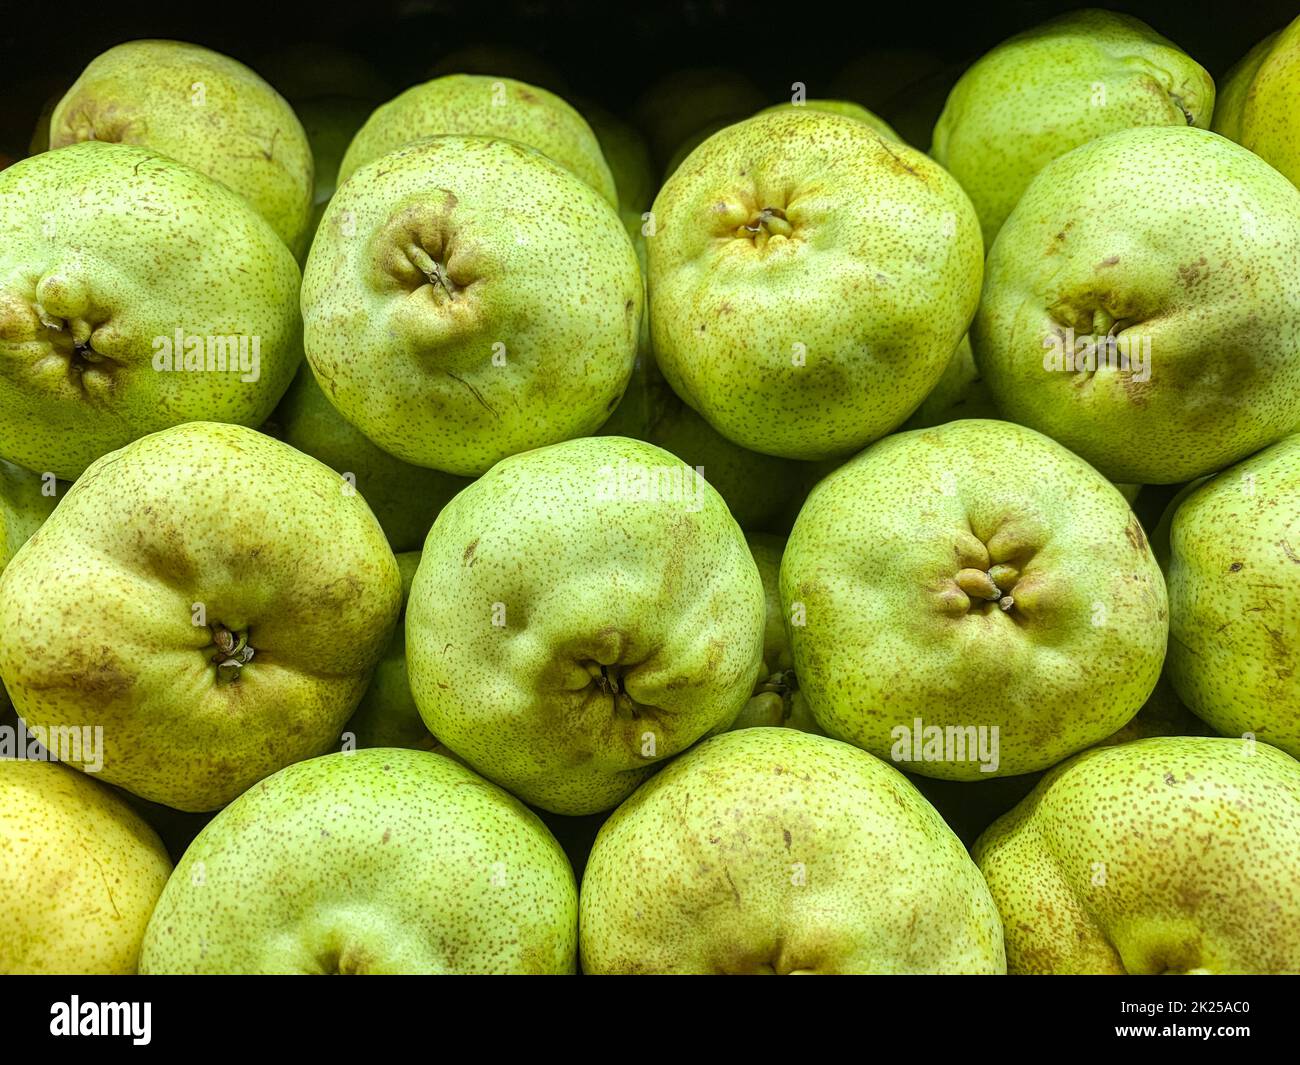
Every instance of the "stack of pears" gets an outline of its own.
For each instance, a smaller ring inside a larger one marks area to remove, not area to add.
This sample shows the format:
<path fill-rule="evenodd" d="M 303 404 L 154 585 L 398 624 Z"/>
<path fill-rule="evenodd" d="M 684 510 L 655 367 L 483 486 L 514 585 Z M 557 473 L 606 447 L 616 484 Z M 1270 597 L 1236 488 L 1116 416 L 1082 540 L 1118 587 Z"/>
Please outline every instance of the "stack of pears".
<path fill-rule="evenodd" d="M 1087 9 L 1024 30 L 959 71 L 933 52 L 874 50 L 838 77 L 771 97 L 741 70 L 679 69 L 650 84 L 628 112 L 527 51 L 474 46 L 441 57 L 401 93 L 365 59 L 334 47 L 289 45 L 250 66 L 193 43 L 133 40 L 97 56 L 43 115 L 33 156 L 0 168 L 0 835 L 0 973 L 1300 973 L 1300 18 L 1261 42 L 1221 79 L 1137 18 Z"/>

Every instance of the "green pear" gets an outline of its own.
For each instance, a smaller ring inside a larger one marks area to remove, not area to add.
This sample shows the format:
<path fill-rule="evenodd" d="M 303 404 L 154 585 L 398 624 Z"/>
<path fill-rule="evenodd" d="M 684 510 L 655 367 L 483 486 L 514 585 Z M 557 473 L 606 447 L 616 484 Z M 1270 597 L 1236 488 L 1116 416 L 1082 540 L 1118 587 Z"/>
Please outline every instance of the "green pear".
<path fill-rule="evenodd" d="M 286 100 L 252 70 L 232 58 L 191 43 L 163 40 L 136 40 L 115 46 L 93 60 L 56 107 L 51 119 L 50 148 L 86 141 L 106 141 L 147 147 L 196 169 L 234 190 L 246 199 L 296 255 L 304 253 L 312 202 L 313 174 L 311 150 L 301 124 Z"/>
<path fill-rule="evenodd" d="M 883 136 L 900 141 L 898 134 L 881 118 L 865 108 L 849 101 L 813 99 L 797 102 L 789 101 L 762 109 L 757 114 L 779 113 L 794 110 L 806 109 L 810 111 L 834 114 L 864 122 Z M 730 120 L 720 120 L 710 123 L 686 138 L 674 151 L 665 168 L 664 177 L 666 181 L 698 146 L 721 130 L 735 123 Z"/>
<path fill-rule="evenodd" d="M 629 379 L 637 349 L 643 289 L 634 249 L 615 212 L 595 191 L 540 153 L 508 140 L 447 136 L 413 144 L 361 169 L 336 192 L 318 230 L 303 278 L 302 301 L 306 354 L 329 402 L 379 447 L 407 462 L 462 475 L 477 475 L 507 455 L 595 431 L 614 409 Z"/>
<path fill-rule="evenodd" d="M 725 437 L 751 450 L 791 458 L 816 460 L 849 454 L 901 424 L 937 382 L 975 311 L 982 267 L 980 238 L 973 208 L 955 181 L 924 155 L 851 118 L 803 109 L 759 115 L 720 131 L 693 152 L 660 191 L 653 206 L 657 232 L 648 242 L 651 327 L 655 357 L 673 389 Z"/>
<path fill-rule="evenodd" d="M 661 165 L 667 163 L 674 151 L 690 137 L 707 126 L 734 122 L 751 115 L 764 105 L 764 95 L 749 78 L 733 70 L 722 68 L 690 68 L 672 72 L 657 81 L 638 100 L 634 115 L 638 125 L 648 136 L 655 159 Z"/>
<path fill-rule="evenodd" d="M 29 726 L 101 728 L 102 778 L 148 799 L 191 812 L 218 808 L 276 769 L 330 747 L 359 700 L 391 634 L 402 598 L 399 571 L 379 525 L 359 495 L 345 489 L 336 473 L 287 445 L 241 426 L 194 422 L 148 436 L 93 463 L 0 576 L 0 673 L 17 709 Z"/>
<path fill-rule="evenodd" d="M 413 551 L 421 546 L 435 517 L 447 501 L 470 482 L 466 479 L 404 462 L 382 450 L 350 423 L 328 402 L 309 366 L 302 365 L 272 418 L 278 438 L 331 467 L 360 492 L 380 523 L 394 552 Z"/>
<path fill-rule="evenodd" d="M 1192 711 L 1224 735 L 1250 734 L 1295 756 L 1300 756 L 1300 435 L 1292 435 L 1208 480 L 1191 487 L 1170 507 L 1169 556 L 1166 565 L 1170 611 L 1169 677 L 1178 694 Z"/>
<path fill-rule="evenodd" d="M 1107 11 L 1091 9 L 1071 12 L 1010 38 L 980 58 L 955 84 L 934 130 L 931 155 L 957 178 L 974 203 L 988 247 L 1035 175 L 1048 163 L 1072 149 L 1114 131 L 1145 126 L 1209 127 L 1216 95 L 1211 75 L 1178 47 L 1134 17 Z"/>
<path fill-rule="evenodd" d="M 134 975 L 147 922 L 173 868 L 159 837 L 123 802 L 89 776 L 53 762 L 0 757 L 0 903 L 5 910 L 4 934 L 0 936 L 0 974 Z"/>
<path fill-rule="evenodd" d="M 1055 438 L 1116 482 L 1179 483 L 1222 468 L 1279 439 L 1294 427 L 1300 391 L 1300 190 L 1252 153 L 1218 135 L 1189 127 L 1160 126 L 1112 133 L 1056 159 L 1039 173 L 1006 223 L 988 256 L 983 297 L 971 334 L 977 366 L 1003 415 Z"/>
<path fill-rule="evenodd" d="M 600 830 L 584 873 L 580 898 L 580 946 L 583 971 L 590 974 L 1004 973 L 1002 930 L 990 895 L 964 848 L 934 810 L 897 770 L 845 744 L 789 729 L 751 728 L 710 739 L 668 765 L 619 807 Z"/>
<path fill-rule="evenodd" d="M 1028 797 L 981 836 L 973 852 L 1000 911 L 1005 929 L 1008 971 L 1014 974 L 1081 974 L 1300 973 L 1300 763 L 1274 748 L 1236 738 L 1157 738 L 1086 752 L 1050 771 Z"/>
<path fill-rule="evenodd" d="M 344 729 L 343 738 L 362 748 L 379 747 L 399 747 L 432 751 L 438 744 L 425 725 L 411 693 L 406 664 L 405 609 L 421 555 L 421 551 L 407 551 L 395 555 L 402 582 L 402 609 L 388 646 L 378 664 L 367 690 Z"/>
<path fill-rule="evenodd" d="M 577 900 L 573 871 L 556 840 L 535 815 L 507 793 L 446 758 L 422 751 L 376 749 L 328 755 L 286 767 L 221 811 L 190 846 L 164 890 L 145 937 L 141 958 L 142 973 L 269 974 L 563 974 L 575 972 Z"/>
<path fill-rule="evenodd" d="M 1257 45 L 1227 74 L 1221 98 L 1214 112 L 1213 129 L 1254 152 L 1296 184 L 1300 186 L 1300 18 L 1296 18 L 1284 29 L 1266 38 Z"/>
<path fill-rule="evenodd" d="M 821 733 L 805 699 L 796 687 L 792 656 L 780 598 L 779 577 L 781 560 L 786 541 L 784 537 L 765 533 L 749 533 L 746 538 L 758 569 L 763 586 L 766 610 L 763 644 L 763 660 L 753 695 L 732 725 L 732 729 L 767 726 L 796 728 L 806 732 Z"/>
<path fill-rule="evenodd" d="M 301 356 L 297 264 L 273 231 L 239 196 L 194 170 L 145 148 L 88 141 L 33 157 L 0 173 L 0 343 L 9 369 L 0 383 L 0 455 L 27 468 L 69 479 L 77 477 L 92 460 L 141 436 L 182 422 L 205 419 L 261 424 L 287 386 Z"/>
<path fill-rule="evenodd" d="M 651 444 L 619 437 L 590 437 L 506 458 L 448 503 L 429 532 L 405 617 L 408 667 L 412 695 L 429 730 L 474 768 L 532 804 L 557 813 L 582 814 L 611 808 L 628 795 L 666 759 L 733 722 L 752 692 L 760 668 L 765 611 L 761 579 L 739 528 L 716 491 L 680 460 Z"/>
<path fill-rule="evenodd" d="M 357 133 L 343 158 L 338 174 L 338 185 L 342 185 L 354 172 L 413 141 L 444 135 L 475 135 L 510 139 L 538 150 L 591 187 L 613 206 L 619 205 L 614 180 L 590 126 L 574 108 L 548 90 L 507 78 L 482 75 L 452 74 L 412 87 L 376 110 Z"/>
<path fill-rule="evenodd" d="M 7 566 L 19 549 L 47 519 L 69 486 L 50 475 L 42 476 L 0 459 L 0 573 Z"/>
<path fill-rule="evenodd" d="M 865 123 L 882 135 L 901 142 L 902 138 L 897 133 L 885 120 L 866 108 L 852 101 L 831 99 L 807 99 L 796 102 L 792 100 L 765 108 L 758 114 L 764 114 L 805 108 L 810 111 L 817 111 L 849 117 Z"/>
<path fill-rule="evenodd" d="M 1009 422 L 966 420 L 892 436 L 866 450 L 817 484 L 800 513 L 782 556 L 781 595 L 799 688 L 824 731 L 925 775 L 965 781 L 1040 770 L 1116 731 L 1135 715 L 1157 682 L 1166 649 L 1167 605 L 1164 583 L 1141 526 L 1120 493 L 1083 461 L 1045 437 Z"/>

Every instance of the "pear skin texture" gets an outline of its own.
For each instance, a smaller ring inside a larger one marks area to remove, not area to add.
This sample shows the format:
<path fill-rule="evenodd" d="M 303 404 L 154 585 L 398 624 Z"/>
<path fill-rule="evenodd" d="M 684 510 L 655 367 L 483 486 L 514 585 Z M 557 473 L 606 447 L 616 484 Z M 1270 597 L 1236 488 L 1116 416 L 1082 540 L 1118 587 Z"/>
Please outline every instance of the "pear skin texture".
<path fill-rule="evenodd" d="M 465 476 L 476 476 L 507 455 L 593 432 L 612 413 L 630 377 L 637 348 L 644 294 L 635 252 L 615 210 L 587 185 L 533 149 L 509 141 L 447 136 L 413 144 L 357 171 L 335 194 L 320 225 L 304 274 L 301 299 L 307 357 L 328 400 L 380 448 L 407 462 Z"/>
<path fill-rule="evenodd" d="M 42 476 L 0 459 L 0 573 L 7 566 L 19 549 L 45 521 L 69 487 L 66 483 Z"/>
<path fill-rule="evenodd" d="M 1226 77 L 1225 97 L 1214 116 L 1214 129 L 1254 152 L 1296 184 L 1300 186 L 1300 17 L 1281 31 L 1260 42 Z"/>
<path fill-rule="evenodd" d="M 30 469 L 72 480 L 97 458 L 144 435 L 185 421 L 206 420 L 261 424 L 285 390 L 301 357 L 301 330 L 297 302 L 299 270 L 290 252 L 242 198 L 196 171 L 144 148 L 88 141 L 35 156 L 0 173 L 0 455 Z M 202 341 L 202 369 L 155 369 L 155 356 L 175 353 L 180 364 L 195 337 Z M 248 370 L 241 370 L 235 342 L 247 339 Z M 176 349 L 178 329 L 186 344 Z"/>
<path fill-rule="evenodd" d="M 0 902 L 5 916 L 0 926 L 0 974 L 134 975 L 146 926 L 173 867 L 157 834 L 122 801 L 90 777 L 58 763 L 0 757 Z"/>
<path fill-rule="evenodd" d="M 435 136 L 469 135 L 508 139 L 532 147 L 597 191 L 611 206 L 618 207 L 619 201 L 614 178 L 590 125 L 572 106 L 548 90 L 508 78 L 471 74 L 452 74 L 412 87 L 376 110 L 352 140 L 339 168 L 337 185 L 342 186 L 355 171 L 410 143 Z"/>
<path fill-rule="evenodd" d="M 1215 104 L 1215 87 L 1209 73 L 1179 48 L 1134 17 L 1098 10 L 1083 10 L 1067 14 L 1004 41 L 973 64 L 954 85 L 934 130 L 931 155 L 957 178 L 974 203 L 988 247 L 1033 178 L 1048 162 L 1089 141 L 1117 130 L 1161 125 L 1209 127 Z"/>
<path fill-rule="evenodd" d="M 434 750 L 438 743 L 425 725 L 410 690 L 406 661 L 405 608 L 421 555 L 421 551 L 408 551 L 395 555 L 402 579 L 402 609 L 387 649 L 376 668 L 370 684 L 344 730 L 343 739 L 361 748 L 380 747 L 398 747 L 421 750 Z"/>
<path fill-rule="evenodd" d="M 379 521 L 394 552 L 418 551 L 441 507 L 469 483 L 468 479 L 407 463 L 383 451 L 341 415 L 325 397 L 309 366 L 304 362 L 272 417 L 280 439 L 333 468 L 360 492 Z"/>
<path fill-rule="evenodd" d="M 619 807 L 600 830 L 584 873 L 580 901 L 580 944 L 583 972 L 591 974 L 831 974 L 1004 973 L 1005 967 L 1000 922 L 991 897 L 965 849 L 937 813 L 897 770 L 843 743 L 789 729 L 751 728 L 710 739 L 668 765 Z"/>
<path fill-rule="evenodd" d="M 1300 758 L 1300 435 L 1293 435 L 1193 488 L 1176 503 L 1169 530 L 1170 554 L 1166 569 L 1170 608 L 1170 644 L 1167 671 L 1177 693 L 1192 711 L 1225 736 L 1249 734 Z"/>
<path fill-rule="evenodd" d="M 808 99 L 798 103 L 789 101 L 763 109 L 759 114 L 806 109 L 810 111 L 817 111 L 849 117 L 865 123 L 886 137 L 902 142 L 902 138 L 898 134 L 885 120 L 861 105 L 848 100 L 822 99 Z"/>
<path fill-rule="evenodd" d="M 185 853 L 160 900 L 143 943 L 141 972 L 155 974 L 568 974 L 576 971 L 577 895 L 573 871 L 559 844 L 538 818 L 512 796 L 449 759 L 427 752 L 383 748 L 331 754 L 289 766 L 253 787 L 216 816 Z"/>
<path fill-rule="evenodd" d="M 51 120 L 50 149 L 86 141 L 104 141 L 148 147 L 203 173 L 239 193 L 297 256 L 304 254 L 313 193 L 313 161 L 305 131 L 288 102 L 256 73 L 232 58 L 194 44 L 165 40 L 137 40 L 115 46 L 93 60 L 56 107 Z"/>
<path fill-rule="evenodd" d="M 868 449 L 819 482 L 800 513 L 782 556 L 781 595 L 800 690 L 825 732 L 926 776 L 960 780 L 1016 775 L 1045 768 L 1117 731 L 1135 715 L 1156 684 L 1165 654 L 1168 627 L 1165 585 L 1139 522 L 1117 490 L 1084 462 L 1044 436 L 1008 422 L 967 420 L 892 436 Z M 997 729 L 997 761 L 961 751 L 920 752 L 899 746 L 898 727 L 912 734 L 916 718 L 926 727 L 965 729 Z"/>
<path fill-rule="evenodd" d="M 851 118 L 805 109 L 765 113 L 724 129 L 695 149 L 660 190 L 654 205 L 656 232 L 647 241 L 652 340 L 658 364 L 675 391 L 722 435 L 751 450 L 790 458 L 814 460 L 849 454 L 898 426 L 935 385 L 976 309 L 982 268 L 981 238 L 972 206 L 955 181 L 927 157 Z"/>
<path fill-rule="evenodd" d="M 761 663 L 765 608 L 761 579 L 740 530 L 715 491 L 675 457 L 647 443 L 619 437 L 595 437 L 566 442 L 504 460 L 458 495 L 440 514 L 425 545 L 406 612 L 408 680 L 428 730 L 476 770 L 544 810 L 566 814 L 592 813 L 616 806 L 666 759 L 731 724 L 751 694 Z"/>
<path fill-rule="evenodd" d="M 1255 974 L 1300 973 L 1300 767 L 1293 758 L 1265 744 L 1218 737 L 1165 737 L 1088 751 L 1052 770 L 1018 806 L 991 825 L 972 850 L 1002 916 L 1010 974 Z"/>
<path fill-rule="evenodd" d="M 983 299 L 970 334 L 976 363 L 1003 416 L 1048 434 L 1081 456 L 1113 481 L 1146 484 L 1179 483 L 1220 469 L 1278 440 L 1294 427 L 1300 391 L 1300 190 L 1256 156 L 1222 137 L 1199 129 L 1165 126 L 1114 132 L 1056 159 L 1039 173 L 1000 233 L 987 261 Z M 1115 337 L 1117 350 L 1069 368 L 1071 329 L 1075 359 L 1086 356 L 1085 339 Z"/>
<path fill-rule="evenodd" d="M 196 421 L 150 436 L 94 462 L 0 576 L 0 674 L 21 716 L 31 726 L 103 726 L 101 779 L 153 801 L 188 811 L 216 810 L 269 773 L 330 748 L 360 698 L 392 632 L 402 599 L 399 570 L 377 522 L 359 495 L 343 491 L 337 474 L 287 445 L 244 427 Z M 222 633 L 247 645 L 221 647 Z"/>

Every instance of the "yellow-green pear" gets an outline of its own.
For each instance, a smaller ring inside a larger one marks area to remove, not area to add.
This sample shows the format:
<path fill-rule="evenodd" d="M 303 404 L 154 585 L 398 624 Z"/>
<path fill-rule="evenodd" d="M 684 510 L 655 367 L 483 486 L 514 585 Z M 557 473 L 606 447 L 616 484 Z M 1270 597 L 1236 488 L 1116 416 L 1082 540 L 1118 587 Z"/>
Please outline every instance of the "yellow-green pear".
<path fill-rule="evenodd" d="M 842 974 L 1003 973 L 1005 966 L 1000 922 L 988 890 L 959 839 L 900 772 L 867 754 L 832 739 L 781 728 L 752 728 L 712 738 L 669 764 L 618 808 L 600 830 L 584 873 L 580 897 L 580 946 L 585 974 Z"/>
<path fill-rule="evenodd" d="M 636 254 L 615 210 L 587 185 L 537 151 L 505 139 L 445 136 L 413 144 L 357 171 L 334 195 L 317 232 L 304 275 L 301 296 L 306 354 L 328 400 L 375 444 L 405 462 L 463 475 L 477 475 L 507 455 L 593 432 L 609 417 L 626 387 L 637 351 L 643 296 Z"/>
<path fill-rule="evenodd" d="M 1139 522 L 1118 490 L 1076 456 L 1034 431 L 1004 421 L 966 420 L 890 436 L 843 465 L 814 488 L 794 524 L 781 564 L 781 596 L 799 688 L 824 731 L 924 775 L 968 781 L 1040 770 L 1113 733 L 1135 715 L 1155 685 L 1164 659 L 1168 624 L 1165 585 Z"/>
<path fill-rule="evenodd" d="M 1300 758 L 1300 435 L 1293 435 L 1186 491 L 1171 506 L 1167 575 L 1170 612 L 1169 678 L 1180 697 L 1190 709 L 1224 735 L 1251 735 Z"/>
<path fill-rule="evenodd" d="M 1230 738 L 1164 737 L 1088 751 L 1050 771 L 1028 797 L 986 831 L 972 851 L 1001 914 L 1005 930 L 1008 971 L 1014 974 L 1259 974 L 1300 972 L 1300 763 L 1267 744 Z"/>
<path fill-rule="evenodd" d="M 883 135 L 902 142 L 902 138 L 897 133 L 885 120 L 861 105 L 848 100 L 826 99 L 805 99 L 797 102 L 792 100 L 765 108 L 758 114 L 804 109 L 840 115 L 862 121 Z"/>
<path fill-rule="evenodd" d="M 980 58 L 956 83 L 934 129 L 931 155 L 958 179 L 974 204 L 988 246 L 1034 177 L 1048 162 L 1083 144 L 1116 130 L 1161 125 L 1209 127 L 1216 97 L 1212 77 L 1180 48 L 1134 17 L 1102 10 L 1087 9 L 1071 12 L 1010 38 Z"/>
<path fill-rule="evenodd" d="M 234 190 L 246 199 L 296 255 L 304 252 L 311 211 L 313 182 L 312 155 L 305 132 L 289 103 L 254 71 L 230 57 L 190 43 L 166 40 L 136 40 L 115 46 L 94 59 L 57 105 L 51 119 L 50 148 L 86 141 L 106 141 L 147 147 L 196 169 Z"/>
<path fill-rule="evenodd" d="M 896 427 L 911 413 L 942 375 L 976 308 L 982 267 L 981 243 L 974 211 L 958 184 L 930 159 L 857 120 L 818 111 L 794 109 L 759 115 L 722 130 L 692 152 L 659 192 L 654 207 L 656 230 L 648 242 L 651 330 L 656 360 L 674 390 L 724 436 L 753 451 L 812 461 L 849 454 Z"/>
<path fill-rule="evenodd" d="M 56 480 L 52 474 L 42 476 L 0 459 L 0 573 L 7 566 L 19 549 L 46 520 L 68 488 L 68 484 Z"/>
<path fill-rule="evenodd" d="M 53 762 L 0 757 L 0 909 L 0 974 L 134 975 L 146 926 L 173 867 L 157 834 L 120 799 L 89 776 Z"/>
<path fill-rule="evenodd" d="M 1213 129 L 1254 152 L 1296 184 L 1300 186 L 1300 17 L 1285 28 L 1261 41 L 1227 74 L 1221 96 L 1214 113 Z"/>
<path fill-rule="evenodd" d="M 388 642 L 400 606 L 401 581 L 394 557 L 366 503 L 323 464 L 272 438 L 239 426 L 194 421 L 140 440 L 95 462 L 4 570 L 0 583 L 0 676 L 28 726 L 102 728 L 100 776 L 145 798 L 188 811 L 214 810 L 286 763 L 315 755 L 331 746 L 359 700 Z"/>
<path fill-rule="evenodd" d="M 145 148 L 88 141 L 30 158 L 0 173 L 0 355 L 8 369 L 0 382 L 0 455 L 27 468 L 71 480 L 96 458 L 146 434 L 186 421 L 206 420 L 261 424 L 285 390 L 301 357 L 297 264 L 283 243 L 241 197 L 197 171 Z"/>
<path fill-rule="evenodd" d="M 400 552 L 395 556 L 402 580 L 402 609 L 388 646 L 375 669 L 371 682 L 352 716 L 344 727 L 343 740 L 355 747 L 398 747 L 433 751 L 439 743 L 425 725 L 411 693 L 407 669 L 405 627 L 405 610 L 414 576 L 419 564 L 421 551 Z"/>
<path fill-rule="evenodd" d="M 547 90 L 508 78 L 454 73 L 413 87 L 377 109 L 355 136 L 338 170 L 338 185 L 342 186 L 354 172 L 411 142 L 442 135 L 474 135 L 514 140 L 537 150 L 593 188 L 612 206 L 619 205 L 614 180 L 591 127 L 571 105 Z"/>
<path fill-rule="evenodd" d="M 1003 416 L 1050 435 L 1117 482 L 1150 484 L 1183 482 L 1221 469 L 1279 439 L 1295 426 L 1300 389 L 1300 190 L 1255 155 L 1214 132 L 1183 126 L 1159 126 L 1111 133 L 1055 159 L 1038 174 L 999 234 L 987 260 L 983 297 L 971 333 L 976 363 Z"/>
<path fill-rule="evenodd" d="M 309 366 L 304 363 L 273 415 L 274 435 L 334 469 L 363 497 L 378 520 L 394 552 L 416 551 L 422 544 L 435 517 L 448 500 L 469 483 L 467 479 L 419 466 L 408 464 L 384 451 L 344 418 L 325 397 Z"/>
<path fill-rule="evenodd" d="M 407 662 L 412 693 L 429 730 L 472 767 L 537 807 L 564 814 L 590 813 L 616 806 L 666 759 L 731 724 L 751 694 L 761 663 L 765 608 L 761 579 L 741 532 L 715 490 L 679 459 L 649 444 L 620 437 L 591 437 L 528 452 L 502 461 L 449 502 L 427 538 L 405 617 Z"/>
<path fill-rule="evenodd" d="M 197 836 L 169 880 L 145 935 L 140 972 L 151 974 L 567 974 L 576 971 L 576 888 L 572 869 L 558 843 L 538 818 L 514 798 L 451 760 L 428 752 L 381 748 L 332 754 L 286 767 L 236 799 Z"/>

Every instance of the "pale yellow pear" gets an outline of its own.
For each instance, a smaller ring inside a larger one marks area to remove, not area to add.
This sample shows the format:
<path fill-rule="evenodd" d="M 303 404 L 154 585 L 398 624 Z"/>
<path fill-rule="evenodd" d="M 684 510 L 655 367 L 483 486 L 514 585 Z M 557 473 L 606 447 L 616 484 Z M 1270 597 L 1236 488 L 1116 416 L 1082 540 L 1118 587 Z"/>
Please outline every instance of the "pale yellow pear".
<path fill-rule="evenodd" d="M 655 358 L 674 390 L 724 436 L 751 450 L 788 458 L 815 460 L 847 455 L 898 426 L 937 382 L 976 309 L 982 266 L 981 242 L 973 209 L 957 183 L 931 160 L 860 121 L 819 111 L 790 109 L 759 115 L 721 130 L 694 150 L 661 189 L 654 204 L 655 234 L 647 239 L 651 330 Z"/>
<path fill-rule="evenodd" d="M 614 180 L 591 127 L 574 108 L 550 91 L 505 77 L 471 74 L 452 74 L 412 87 L 374 111 L 353 139 L 338 169 L 338 185 L 342 185 L 356 170 L 409 143 L 434 136 L 451 135 L 477 135 L 510 139 L 537 149 L 596 190 L 611 206 L 619 204 Z"/>
<path fill-rule="evenodd" d="M 275 89 L 241 62 L 196 44 L 165 40 L 136 40 L 115 46 L 94 59 L 57 105 L 51 119 L 49 147 L 56 148 L 82 141 L 106 141 L 147 147 L 198 170 L 242 195 L 297 255 L 305 254 L 312 203 L 313 165 L 309 141 L 294 111 Z"/>
<path fill-rule="evenodd" d="M 600 830 L 583 876 L 580 898 L 580 941 L 583 972 L 590 974 L 839 974 L 1000 973 L 1005 971 L 1001 925 L 987 888 L 960 841 L 901 773 L 875 758 L 839 741 L 782 728 L 751 728 L 714 737 L 670 763 L 618 808 Z"/>
<path fill-rule="evenodd" d="M 0 930 L 0 974 L 134 975 L 147 923 L 173 867 L 157 834 L 122 801 L 90 776 L 58 763 L 0 757 Z"/>
<path fill-rule="evenodd" d="M 1030 795 L 983 834 L 972 851 L 1001 914 L 1005 929 L 1008 971 L 1014 974 L 1268 974 L 1300 972 L 1300 763 L 1267 744 L 1228 738 L 1162 737 L 1088 751 L 1050 771 Z"/>
<path fill-rule="evenodd" d="M 1286 27 L 1261 41 L 1227 74 L 1221 100 L 1215 111 L 1213 128 L 1254 152 L 1296 184 L 1300 185 L 1300 17 Z"/>
<path fill-rule="evenodd" d="M 360 496 L 324 465 L 279 441 L 238 425 L 192 422 L 144 438 L 94 463 L 4 570 L 0 583 L 0 677 L 29 727 L 102 727 L 100 778 L 148 799 L 191 812 L 218 808 L 276 769 L 330 748 L 357 703 L 389 639 L 400 605 L 400 572 L 378 524 Z"/>
<path fill-rule="evenodd" d="M 163 893 L 144 939 L 140 971 L 151 974 L 568 974 L 576 969 L 576 891 L 573 872 L 559 844 L 537 817 L 513 797 L 449 759 L 428 752 L 383 748 L 335 753 L 290 766 L 251 789 L 218 814 L 189 847 Z"/>

